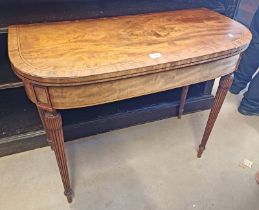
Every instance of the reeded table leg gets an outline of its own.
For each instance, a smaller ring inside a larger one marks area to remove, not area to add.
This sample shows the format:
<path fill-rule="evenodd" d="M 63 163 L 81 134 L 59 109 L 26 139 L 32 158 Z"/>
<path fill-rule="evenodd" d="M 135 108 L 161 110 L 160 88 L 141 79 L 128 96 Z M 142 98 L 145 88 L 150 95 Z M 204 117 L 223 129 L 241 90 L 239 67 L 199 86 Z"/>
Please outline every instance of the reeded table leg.
<path fill-rule="evenodd" d="M 231 85 L 233 80 L 233 75 L 231 74 L 229 74 L 222 77 L 221 77 L 215 98 L 214 103 L 211 109 L 208 120 L 206 126 L 201 143 L 199 146 L 199 151 L 198 149 L 197 157 L 199 158 L 201 157 L 204 150 L 209 137 L 212 130 L 215 122 L 217 118 L 219 112 L 222 106 L 224 100 L 229 89 Z"/>
<path fill-rule="evenodd" d="M 44 113 L 45 111 L 39 107 L 37 107 L 41 120 L 46 133 L 47 139 L 47 141 L 52 150 L 53 150 L 53 147 L 52 142 L 48 134 L 48 132 L 45 125 Z"/>
<path fill-rule="evenodd" d="M 67 198 L 67 199 L 70 204 L 72 201 L 72 190 L 71 190 L 69 177 L 66 159 L 66 156 L 64 146 L 64 142 L 62 126 L 62 122 L 61 115 L 55 111 L 52 112 L 44 111 L 44 119 L 47 132 L 52 141 L 53 147 L 57 161 L 59 169 L 63 184 L 64 188 L 64 193 Z"/>
<path fill-rule="evenodd" d="M 182 113 L 183 113 L 186 100 L 187 94 L 188 94 L 189 86 L 184 86 L 182 89 L 179 108 L 178 118 L 181 119 Z"/>

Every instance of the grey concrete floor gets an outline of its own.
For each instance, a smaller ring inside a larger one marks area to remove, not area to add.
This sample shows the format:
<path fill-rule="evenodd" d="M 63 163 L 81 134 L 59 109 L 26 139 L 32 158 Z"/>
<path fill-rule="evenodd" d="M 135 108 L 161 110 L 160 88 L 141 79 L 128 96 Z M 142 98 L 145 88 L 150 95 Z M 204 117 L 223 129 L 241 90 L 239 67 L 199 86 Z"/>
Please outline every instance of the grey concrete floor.
<path fill-rule="evenodd" d="M 209 112 L 207 111 L 186 115 L 180 120 L 172 118 L 136 126 L 107 133 L 77 140 L 66 144 L 67 153 L 72 185 L 74 192 L 74 199 L 72 204 L 68 204 L 63 194 L 63 190 L 54 154 L 48 147 L 0 158 L 0 210 L 39 210 L 65 210 L 69 209 L 80 210 L 96 210 L 105 209 L 128 210 L 182 210 L 197 209 L 208 210 L 212 209 L 229 210 L 259 210 L 259 187 L 256 183 L 254 177 L 256 172 L 259 168 L 259 118 L 242 116 L 236 111 L 240 98 L 228 93 L 227 98 L 211 136 L 205 152 L 201 159 L 197 159 L 195 149 L 200 141 Z M 255 162 L 251 168 L 242 169 L 238 164 L 245 158 Z"/>

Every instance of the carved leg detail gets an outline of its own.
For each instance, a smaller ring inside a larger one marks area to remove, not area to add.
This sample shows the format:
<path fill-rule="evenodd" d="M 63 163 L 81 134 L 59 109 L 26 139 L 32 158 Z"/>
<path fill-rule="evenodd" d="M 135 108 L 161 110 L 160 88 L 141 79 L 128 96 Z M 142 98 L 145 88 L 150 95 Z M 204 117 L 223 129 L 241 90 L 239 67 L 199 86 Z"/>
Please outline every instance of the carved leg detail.
<path fill-rule="evenodd" d="M 67 198 L 68 202 L 71 203 L 72 201 L 72 191 L 70 185 L 69 175 L 68 170 L 66 159 L 66 156 L 64 146 L 64 142 L 62 126 L 62 122 L 61 115 L 58 113 L 54 111 L 55 112 L 49 112 L 45 111 L 44 114 L 45 123 L 48 134 L 52 140 L 53 147 L 57 161 L 59 169 L 63 184 L 64 188 L 64 193 Z"/>
<path fill-rule="evenodd" d="M 178 118 L 181 119 L 182 113 L 183 113 L 186 100 L 189 88 L 189 86 L 184 86 L 182 89 L 179 108 Z"/>
<path fill-rule="evenodd" d="M 229 75 L 222 76 L 220 80 L 218 89 L 217 90 L 213 106 L 212 107 L 209 116 L 205 129 L 202 139 L 201 143 L 198 150 L 197 157 L 199 158 L 201 157 L 204 150 L 209 137 L 214 125 L 225 98 L 228 91 L 231 85 L 233 80 L 233 75 L 231 74 L 227 74 Z"/>
<path fill-rule="evenodd" d="M 49 135 L 48 134 L 48 130 L 46 128 L 44 114 L 45 111 L 38 107 L 37 106 L 39 114 L 44 128 L 46 133 L 47 139 L 47 141 L 52 150 L 53 150 L 53 147 L 52 142 Z"/>

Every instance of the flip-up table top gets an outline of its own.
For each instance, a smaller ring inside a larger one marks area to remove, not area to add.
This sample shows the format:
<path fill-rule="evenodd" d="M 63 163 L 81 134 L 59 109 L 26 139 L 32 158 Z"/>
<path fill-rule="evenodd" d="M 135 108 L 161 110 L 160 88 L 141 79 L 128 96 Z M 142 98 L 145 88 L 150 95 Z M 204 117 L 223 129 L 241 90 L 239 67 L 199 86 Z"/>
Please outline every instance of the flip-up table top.
<path fill-rule="evenodd" d="M 9 27 L 9 56 L 16 73 L 24 77 L 35 81 L 53 84 L 94 82 L 102 80 L 108 80 L 120 77 L 126 77 L 160 70 L 166 68 L 176 68 L 180 66 L 193 64 L 195 62 L 199 63 L 238 53 L 246 47 L 251 38 L 250 32 L 242 25 L 237 22 L 215 12 L 205 9 L 197 9 L 193 10 L 187 10 L 118 17 L 110 18 L 92 19 L 76 21 L 23 25 L 17 25 Z"/>

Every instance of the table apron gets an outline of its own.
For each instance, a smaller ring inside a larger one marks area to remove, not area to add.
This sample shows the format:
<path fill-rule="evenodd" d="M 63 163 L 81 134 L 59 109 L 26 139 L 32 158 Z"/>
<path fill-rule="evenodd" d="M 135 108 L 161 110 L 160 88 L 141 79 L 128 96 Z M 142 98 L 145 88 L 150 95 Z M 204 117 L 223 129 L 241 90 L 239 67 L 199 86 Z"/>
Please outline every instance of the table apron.
<path fill-rule="evenodd" d="M 28 80 L 24 81 L 26 92 L 29 98 L 36 104 L 45 108 L 64 109 L 84 107 L 116 101 L 163 91 L 197 83 L 214 79 L 232 72 L 235 70 L 238 61 L 239 55 L 235 55 L 230 57 L 214 61 L 181 68 L 138 76 L 90 84 L 73 85 L 59 86 L 44 86 L 44 84 L 34 84 L 33 81 Z"/>

